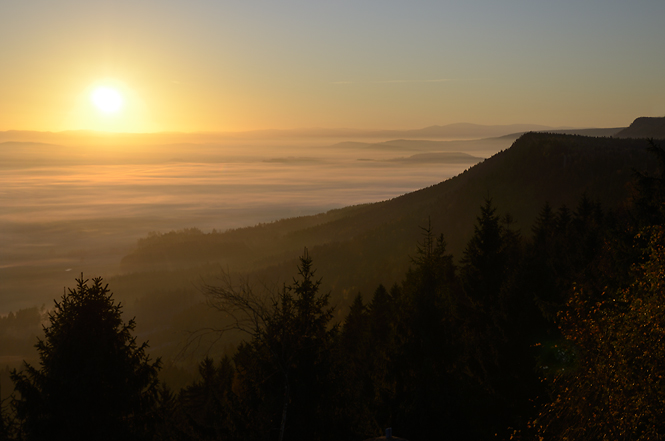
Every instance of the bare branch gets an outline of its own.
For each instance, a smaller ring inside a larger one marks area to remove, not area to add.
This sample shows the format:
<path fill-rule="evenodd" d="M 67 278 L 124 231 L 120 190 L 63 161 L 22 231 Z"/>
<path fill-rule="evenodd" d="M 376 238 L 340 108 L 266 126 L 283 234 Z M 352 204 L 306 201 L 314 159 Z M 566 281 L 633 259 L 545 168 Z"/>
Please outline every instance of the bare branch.
<path fill-rule="evenodd" d="M 215 285 L 203 282 L 198 288 L 205 298 L 206 305 L 222 313 L 219 322 L 219 326 L 211 327 L 203 327 L 189 332 L 182 348 L 178 353 L 178 357 L 184 356 L 188 352 L 198 352 L 201 347 L 207 345 L 205 352 L 208 356 L 213 346 L 232 333 L 239 332 L 251 338 L 260 341 L 268 321 L 277 308 L 279 298 L 277 289 L 260 281 L 257 290 L 250 282 L 247 276 L 234 276 L 227 270 L 222 270 Z M 215 337 L 210 340 L 211 335 Z"/>
<path fill-rule="evenodd" d="M 205 284 L 203 290 L 207 305 L 223 313 L 231 319 L 231 323 L 227 326 L 227 330 L 237 330 L 255 337 L 266 325 L 266 321 L 274 307 L 275 301 L 274 293 L 265 291 L 260 294 L 256 294 L 247 277 L 240 277 L 238 281 L 234 283 L 233 279 L 228 272 L 223 272 L 220 278 L 222 283 L 218 286 Z"/>

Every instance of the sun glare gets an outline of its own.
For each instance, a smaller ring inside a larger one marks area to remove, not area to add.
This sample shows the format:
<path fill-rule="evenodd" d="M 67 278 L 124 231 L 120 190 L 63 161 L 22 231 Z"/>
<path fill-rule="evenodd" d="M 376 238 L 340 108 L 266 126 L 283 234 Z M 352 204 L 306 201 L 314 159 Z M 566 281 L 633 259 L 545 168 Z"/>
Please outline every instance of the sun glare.
<path fill-rule="evenodd" d="M 97 87 L 91 95 L 91 99 L 94 105 L 100 110 L 106 113 L 113 113 L 117 112 L 121 109 L 123 102 L 121 94 L 115 89 L 107 87 Z"/>
<path fill-rule="evenodd" d="M 137 88 L 117 79 L 108 77 L 93 80 L 76 94 L 71 109 L 63 118 L 62 129 L 87 130 L 105 132 L 147 132 L 158 131 L 151 118 L 145 99 Z"/>

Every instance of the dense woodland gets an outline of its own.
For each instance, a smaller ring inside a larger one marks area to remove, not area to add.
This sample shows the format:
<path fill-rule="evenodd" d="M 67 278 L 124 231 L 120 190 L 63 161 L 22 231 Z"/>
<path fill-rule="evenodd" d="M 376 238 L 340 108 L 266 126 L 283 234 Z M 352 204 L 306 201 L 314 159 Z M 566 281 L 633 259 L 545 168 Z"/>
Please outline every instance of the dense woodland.
<path fill-rule="evenodd" d="M 202 285 L 208 308 L 220 324 L 201 333 L 244 335 L 243 341 L 224 357 L 200 359 L 198 377 L 178 391 L 158 381 L 163 361 L 149 357 L 147 345 L 135 337 L 135 321 L 123 318 L 123 310 L 101 278 L 80 280 L 49 311 L 44 334 L 37 346 L 40 361 L 11 372 L 15 393 L 3 403 L 1 439 L 115 439 L 216 440 L 363 439 L 378 436 L 389 426 L 397 436 L 412 440 L 438 439 L 655 440 L 665 435 L 663 388 L 665 342 L 665 152 L 653 143 L 649 151 L 659 172 L 635 173 L 632 187 L 613 206 L 584 194 L 571 206 L 557 201 L 541 204 L 529 228 L 489 195 L 476 210 L 470 238 L 456 255 L 450 252 L 448 232 L 438 230 L 436 219 L 413 228 L 419 234 L 407 256 L 410 267 L 399 281 L 389 280 L 351 297 L 343 319 L 338 321 L 333 293 L 323 288 L 316 248 L 305 251 L 284 278 L 290 281 L 278 286 L 255 284 L 231 271 L 218 281 Z M 0 319 L 0 329 L 16 326 L 18 315 Z M 31 322 L 34 311 L 26 310 L 22 321 Z M 148 238 L 144 244 L 156 243 L 165 243 L 163 238 Z M 359 264 L 358 272 L 372 267 Z M 203 235 L 191 229 L 192 238 Z M 507 173 L 538 173 L 534 170 Z"/>

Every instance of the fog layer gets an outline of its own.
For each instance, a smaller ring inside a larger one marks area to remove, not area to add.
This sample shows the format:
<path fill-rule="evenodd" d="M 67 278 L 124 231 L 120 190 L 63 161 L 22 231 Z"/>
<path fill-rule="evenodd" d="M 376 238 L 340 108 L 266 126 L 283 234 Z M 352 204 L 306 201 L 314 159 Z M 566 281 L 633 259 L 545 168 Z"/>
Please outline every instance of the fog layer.
<path fill-rule="evenodd" d="M 389 199 L 448 179 L 495 152 L 508 147 L 515 137 L 478 141 L 398 141 L 375 143 L 311 144 L 282 141 L 281 145 L 216 144 L 112 145 L 68 145 L 11 141 L 0 144 L 0 240 L 0 314 L 23 307 L 52 303 L 78 274 L 110 276 L 119 272 L 119 260 L 133 248 L 137 240 L 151 232 L 161 232 L 194 227 L 207 231 L 242 227 L 289 217 L 313 214 L 340 207 Z M 466 151 L 467 155 L 442 153 Z"/>

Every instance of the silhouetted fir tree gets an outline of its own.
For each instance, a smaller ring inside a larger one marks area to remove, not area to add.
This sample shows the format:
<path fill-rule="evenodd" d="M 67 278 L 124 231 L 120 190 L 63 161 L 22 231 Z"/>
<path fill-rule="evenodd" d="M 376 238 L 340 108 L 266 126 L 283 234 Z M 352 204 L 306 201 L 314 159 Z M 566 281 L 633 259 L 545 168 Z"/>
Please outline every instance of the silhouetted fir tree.
<path fill-rule="evenodd" d="M 153 438 L 156 441 L 172 441 L 188 439 L 196 439 L 185 435 L 182 429 L 182 424 L 179 413 L 180 407 L 178 401 L 178 396 L 165 382 L 161 382 L 157 391 L 156 408 L 154 414 L 154 423 L 152 428 Z"/>
<path fill-rule="evenodd" d="M 370 348 L 369 337 L 370 339 L 370 329 L 369 314 L 366 306 L 364 304 L 360 293 L 355 298 L 350 308 L 341 331 L 340 342 L 345 355 L 350 359 L 362 358 Z"/>
<path fill-rule="evenodd" d="M 460 275 L 461 282 L 464 293 L 470 300 L 473 306 L 468 312 L 469 327 L 480 333 L 475 337 L 478 341 L 473 358 L 478 362 L 476 374 L 483 376 L 487 375 L 488 363 L 497 364 L 497 342 L 504 340 L 502 325 L 504 320 L 501 295 L 507 268 L 507 262 L 506 233 L 491 199 L 486 199 L 474 228 L 474 234 L 468 242 L 461 260 Z"/>
<path fill-rule="evenodd" d="M 295 278 L 291 287 L 293 294 L 296 314 L 293 339 L 292 378 L 293 416 L 290 427 L 290 436 L 299 439 L 325 439 L 329 436 L 334 437 L 334 430 L 331 430 L 330 423 L 334 423 L 333 403 L 332 398 L 335 392 L 334 379 L 335 362 L 332 351 L 337 339 L 338 327 L 329 325 L 334 313 L 334 308 L 329 306 L 330 293 L 320 294 L 319 289 L 322 280 L 314 278 L 315 274 L 311 258 L 306 250 L 302 258 L 298 269 L 299 277 Z"/>
<path fill-rule="evenodd" d="M 368 308 L 369 338 L 368 363 L 368 374 L 371 387 L 368 398 L 372 402 L 374 430 L 373 434 L 381 433 L 379 429 L 392 426 L 392 406 L 395 394 L 391 373 L 395 362 L 395 349 L 398 344 L 397 327 L 400 319 L 399 315 L 404 312 L 400 288 L 395 284 L 389 292 L 382 284 L 375 290 Z"/>
<path fill-rule="evenodd" d="M 644 260 L 643 250 L 649 246 L 651 238 L 649 234 L 652 230 L 648 227 L 665 224 L 665 151 L 652 140 L 649 140 L 649 150 L 658 166 L 657 175 L 651 176 L 635 171 L 636 181 L 633 189 L 634 193 L 620 209 L 608 213 L 604 216 L 603 223 L 606 231 L 603 238 L 604 244 L 602 257 L 597 264 L 598 269 L 596 277 L 611 282 L 610 288 L 614 289 L 625 288 L 633 282 L 633 275 L 630 271 L 631 266 Z"/>
<path fill-rule="evenodd" d="M 199 365 L 199 371 L 200 379 L 182 390 L 178 401 L 180 414 L 173 416 L 180 419 L 171 430 L 173 434 L 187 439 L 204 440 L 216 440 L 221 439 L 230 440 L 244 438 L 238 431 L 237 419 L 241 414 L 238 400 L 232 389 L 235 378 L 235 370 L 231 358 L 224 356 L 217 366 L 212 359 L 206 357 Z"/>
<path fill-rule="evenodd" d="M 6 404 L 7 399 L 0 401 L 0 441 L 6 441 L 16 439 L 16 428 L 8 413 L 9 413 Z"/>
<path fill-rule="evenodd" d="M 602 213 L 599 206 L 591 207 L 588 201 L 580 201 L 573 220 L 574 231 L 567 236 L 568 244 L 578 244 L 578 253 L 570 253 L 572 263 L 568 276 L 572 287 L 559 316 L 558 324 L 566 340 L 559 343 L 552 363 L 548 363 L 550 373 L 551 401 L 533 422 L 538 435 L 552 439 L 589 440 L 611 439 L 640 440 L 661 439 L 665 431 L 662 423 L 664 411 L 659 392 L 662 388 L 663 328 L 665 324 L 662 294 L 665 240 L 662 227 L 663 187 L 662 177 L 652 178 L 638 174 L 637 193 L 626 210 L 616 215 Z M 662 151 L 654 151 L 662 167 L 665 155 Z"/>
<path fill-rule="evenodd" d="M 539 374 L 547 375 L 549 367 L 557 363 L 557 347 L 564 341 L 556 324 L 557 315 L 565 305 L 566 300 L 570 292 L 574 267 L 571 252 L 574 252 L 573 230 L 568 228 L 572 221 L 567 208 L 563 207 L 555 212 L 548 203 L 542 209 L 532 228 L 532 238 L 525 246 L 525 256 L 519 268 L 517 277 L 520 282 L 517 288 L 521 296 L 521 304 L 512 305 L 512 322 L 520 324 L 521 330 L 510 337 L 514 340 L 520 342 L 522 355 L 514 358 L 523 364 L 522 370 L 517 365 L 515 371 L 520 371 L 525 378 L 520 386 L 527 388 L 523 404 L 527 405 L 530 398 L 535 406 L 535 396 L 543 397 L 546 391 L 543 383 L 539 381 Z M 535 407 L 523 408 L 523 412 L 534 412 Z"/>
<path fill-rule="evenodd" d="M 656 176 L 650 176 L 638 171 L 634 171 L 637 181 L 637 187 L 638 193 L 633 200 L 633 214 L 634 224 L 638 228 L 655 225 L 661 225 L 665 223 L 665 150 L 655 143 L 653 139 L 650 139 L 648 148 L 658 165 L 659 174 Z"/>
<path fill-rule="evenodd" d="M 490 199 L 486 199 L 476 223 L 473 235 L 468 243 L 461 261 L 460 276 L 464 292 L 471 302 L 471 307 L 465 309 L 465 327 L 469 335 L 465 348 L 467 352 L 465 367 L 478 384 L 472 400 L 477 410 L 479 430 L 476 437 L 487 436 L 491 433 L 505 433 L 506 427 L 516 423 L 515 419 L 521 412 L 518 404 L 525 398 L 524 381 L 530 377 L 529 368 L 534 365 L 524 338 L 530 330 L 528 324 L 522 320 L 532 312 L 538 312 L 534 305 L 532 295 L 521 288 L 525 281 L 520 278 L 519 270 L 523 260 L 523 241 L 510 216 L 499 217 Z"/>
<path fill-rule="evenodd" d="M 389 350 L 393 343 L 395 331 L 394 327 L 398 311 L 396 311 L 396 299 L 394 299 L 393 294 L 398 287 L 394 286 L 390 293 L 383 285 L 379 285 L 375 291 L 367 308 L 367 312 L 370 336 L 370 344 L 375 350 L 380 350 L 384 353 Z"/>
<path fill-rule="evenodd" d="M 565 236 L 566 228 L 559 229 L 557 224 L 559 220 L 557 215 L 547 202 L 543 207 L 532 228 L 532 238 L 526 248 L 526 255 L 520 276 L 524 290 L 533 292 L 533 301 L 540 307 L 541 314 L 536 314 L 534 320 L 540 315 L 553 322 L 563 303 L 562 293 L 566 288 L 560 285 L 562 281 L 558 280 L 562 270 L 559 260 L 561 247 L 561 241 Z"/>
<path fill-rule="evenodd" d="M 458 365 L 462 356 L 463 336 L 458 315 L 461 300 L 459 285 L 452 256 L 446 253 L 446 243 L 443 236 L 435 237 L 429 225 L 423 229 L 423 239 L 413 260 L 414 264 L 405 277 L 398 295 L 394 297 L 398 302 L 395 311 L 396 333 L 395 346 L 390 357 L 389 376 L 395 384 L 391 407 L 391 425 L 407 438 L 424 439 L 440 436 L 440 425 L 446 426 L 446 432 L 456 437 L 465 424 L 460 417 L 457 384 L 460 378 L 460 369 Z"/>
<path fill-rule="evenodd" d="M 238 374 L 239 387 L 243 390 L 243 397 L 252 427 L 247 427 L 257 439 L 327 439 L 335 436 L 335 430 L 330 430 L 330 424 L 335 422 L 335 362 L 333 355 L 338 333 L 337 326 L 329 326 L 333 313 L 333 308 L 329 307 L 329 294 L 319 294 L 320 280 L 315 280 L 311 257 L 306 250 L 298 268 L 299 275 L 290 286 L 285 286 L 269 313 L 263 318 L 264 326 L 260 328 L 249 343 L 240 346 L 234 360 Z"/>
<path fill-rule="evenodd" d="M 358 439 L 368 438 L 377 432 L 378 427 L 375 419 L 378 405 L 375 393 L 376 380 L 375 363 L 383 361 L 371 339 L 371 326 L 368 308 L 362 301 L 362 297 L 359 293 L 354 300 L 342 327 L 339 344 L 336 355 L 342 361 L 339 365 L 342 381 L 337 386 L 343 403 L 341 411 L 342 419 Z"/>
<path fill-rule="evenodd" d="M 541 210 L 532 227 L 533 241 L 535 246 L 540 247 L 549 248 L 551 240 L 554 236 L 556 225 L 556 215 L 549 202 L 546 202 L 541 209 Z"/>
<path fill-rule="evenodd" d="M 442 325 L 445 320 L 444 315 L 449 317 L 455 314 L 457 305 L 456 294 L 457 284 L 456 268 L 453 262 L 453 256 L 446 253 L 446 243 L 442 234 L 436 239 L 429 225 L 427 228 L 423 228 L 423 243 L 418 246 L 416 256 L 413 260 L 414 265 L 407 273 L 403 286 L 412 302 L 411 308 L 414 315 L 413 320 L 415 329 L 419 329 L 420 335 L 419 340 L 430 338 L 433 333 L 437 334 L 434 329 L 423 329 L 419 327 L 437 327 Z"/>
<path fill-rule="evenodd" d="M 524 299 L 522 299 L 517 287 L 520 282 L 517 278 L 519 277 L 518 270 L 522 262 L 524 249 L 523 248 L 523 242 L 520 230 L 517 227 L 517 223 L 510 214 L 506 214 L 502 219 L 503 227 L 503 249 L 504 269 L 502 277 L 500 297 L 499 301 L 500 303 L 499 307 L 504 315 L 509 314 L 516 303 L 522 303 Z"/>
<path fill-rule="evenodd" d="M 533 237 L 531 241 L 524 240 L 518 230 L 510 227 L 511 222 L 505 222 L 504 233 L 504 271 L 501 284 L 498 308 L 491 313 L 493 325 L 487 328 L 487 341 L 496 353 L 496 360 L 486 359 L 489 369 L 487 378 L 491 393 L 488 401 L 494 404 L 496 410 L 489 410 L 491 415 L 488 421 L 494 426 L 491 430 L 508 437 L 511 430 L 522 431 L 537 411 L 537 400 L 545 392 L 537 367 L 537 347 L 547 335 L 549 330 L 556 328 L 545 320 L 541 310 L 542 296 L 555 295 L 548 290 L 554 279 L 552 271 L 557 234 L 555 213 L 547 203 L 543 208 L 532 229 Z"/>
<path fill-rule="evenodd" d="M 466 293 L 480 308 L 490 307 L 495 309 L 498 304 L 500 291 L 505 269 L 505 232 L 491 199 L 487 198 L 474 227 L 474 234 L 467 244 L 462 258 L 460 271 L 463 286 Z"/>
<path fill-rule="evenodd" d="M 533 236 L 526 249 L 526 260 L 520 275 L 535 295 L 535 299 L 544 317 L 553 322 L 566 301 L 574 281 L 590 280 L 594 277 L 593 272 L 597 272 L 596 265 L 590 265 L 602 255 L 609 232 L 609 223 L 613 218 L 604 212 L 599 202 L 592 201 L 588 196 L 583 195 L 573 213 L 565 206 L 560 207 L 552 219 L 552 210 L 548 205 L 543 208 L 532 229 Z"/>
<path fill-rule="evenodd" d="M 150 439 L 151 416 L 158 386 L 157 375 L 161 361 L 151 362 L 146 352 L 147 344 L 138 345 L 132 333 L 135 327 L 134 319 L 124 324 L 121 315 L 121 305 L 115 303 L 107 285 L 103 285 L 101 278 L 94 278 L 91 285 L 81 277 L 77 282 L 77 287 L 68 291 L 48 315 L 50 324 L 44 328 L 44 339 L 40 339 L 36 345 L 40 359 L 39 369 L 26 363 L 22 372 L 13 371 L 11 375 L 17 394 L 13 404 L 21 426 L 22 435 L 26 440 L 65 439 L 127 440 Z"/>
<path fill-rule="evenodd" d="M 572 219 L 572 215 L 569 208 L 565 205 L 563 205 L 557 210 L 556 221 L 556 227 L 559 232 L 565 233 L 568 229 L 571 223 Z"/>
<path fill-rule="evenodd" d="M 573 220 L 573 224 L 576 234 L 575 241 L 577 242 L 578 260 L 584 262 L 590 262 L 597 254 L 603 244 L 604 234 L 603 226 L 604 214 L 600 203 L 592 201 L 585 193 L 575 209 Z"/>

